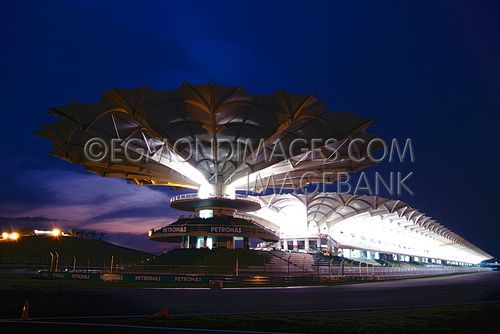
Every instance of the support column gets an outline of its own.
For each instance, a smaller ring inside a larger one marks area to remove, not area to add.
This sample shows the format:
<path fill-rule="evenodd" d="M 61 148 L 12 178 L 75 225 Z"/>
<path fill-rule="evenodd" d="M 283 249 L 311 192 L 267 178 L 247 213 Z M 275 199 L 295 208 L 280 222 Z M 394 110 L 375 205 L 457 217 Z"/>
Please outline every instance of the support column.
<path fill-rule="evenodd" d="M 338 256 L 339 254 L 339 248 L 335 247 L 333 247 L 333 252 L 331 253 L 335 256 Z"/>
<path fill-rule="evenodd" d="M 297 239 L 293 239 L 293 249 L 294 251 L 298 251 L 298 241 Z"/>
<path fill-rule="evenodd" d="M 283 250 L 287 251 L 288 249 L 288 243 L 286 239 L 283 239 Z"/>
<path fill-rule="evenodd" d="M 320 251 L 321 247 L 321 238 L 317 238 L 316 242 L 317 250 L 318 251 Z"/>
<path fill-rule="evenodd" d="M 307 238 L 305 238 L 304 243 L 304 247 L 306 252 L 309 252 L 310 245 L 309 244 L 309 239 Z"/>

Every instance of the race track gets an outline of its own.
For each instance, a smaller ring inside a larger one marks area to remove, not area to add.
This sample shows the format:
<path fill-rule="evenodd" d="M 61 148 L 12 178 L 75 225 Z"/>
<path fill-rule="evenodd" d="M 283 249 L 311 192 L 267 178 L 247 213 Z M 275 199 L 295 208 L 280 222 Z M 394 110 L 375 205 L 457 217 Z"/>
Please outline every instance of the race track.
<path fill-rule="evenodd" d="M 318 287 L 227 289 L 168 289 L 69 287 L 32 288 L 22 286 L 1 290 L 0 319 L 19 318 L 21 308 L 26 298 L 30 300 L 30 318 L 109 316 L 145 315 L 153 314 L 166 305 L 172 315 L 277 312 L 300 312 L 384 308 L 416 307 L 496 301 L 500 301 L 500 272 L 481 273 L 439 278 Z"/>

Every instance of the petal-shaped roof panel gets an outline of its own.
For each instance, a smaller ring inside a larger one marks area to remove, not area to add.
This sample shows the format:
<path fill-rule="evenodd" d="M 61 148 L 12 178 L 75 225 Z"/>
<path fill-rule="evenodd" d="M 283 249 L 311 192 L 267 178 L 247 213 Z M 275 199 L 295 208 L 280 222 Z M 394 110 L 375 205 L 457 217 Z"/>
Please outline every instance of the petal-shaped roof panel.
<path fill-rule="evenodd" d="M 211 83 L 203 85 L 184 83 L 179 89 L 171 91 L 162 91 L 144 87 L 136 89 L 113 89 L 102 94 L 99 103 L 72 103 L 67 106 L 53 108 L 51 112 L 59 118 L 59 123 L 44 126 L 38 134 L 54 142 L 53 154 L 73 163 L 81 164 L 100 175 L 124 177 L 138 184 L 166 184 L 194 188 L 206 182 L 231 184 L 235 189 L 243 189 L 241 180 L 246 176 L 267 171 L 259 177 L 265 182 L 272 176 L 277 184 L 286 188 L 295 188 L 303 175 L 312 171 L 320 173 L 327 168 L 329 172 L 342 171 L 356 171 L 371 165 L 370 161 L 357 162 L 348 157 L 346 146 L 354 138 L 362 138 L 368 141 L 375 137 L 365 131 L 374 121 L 361 118 L 349 112 L 333 112 L 328 110 L 325 103 L 311 95 L 298 95 L 285 92 L 263 95 L 251 94 L 239 86 L 227 87 Z M 119 163 L 106 159 L 98 163 L 89 160 L 83 151 L 86 143 L 93 138 L 100 138 L 107 142 L 116 139 L 122 140 L 121 147 L 132 151 L 126 153 L 154 152 L 154 158 L 147 161 L 124 161 Z M 305 141 L 309 148 L 311 139 L 323 140 L 316 148 L 320 156 L 331 157 L 333 150 L 338 150 L 338 158 L 324 161 L 308 159 L 311 150 L 299 145 L 289 145 L 298 138 Z M 356 151 L 363 157 L 364 145 L 356 142 Z M 276 155 L 276 141 L 287 151 Z M 165 162 L 173 157 L 188 164 Z M 321 177 L 310 177 L 307 182 L 322 181 Z M 327 143 L 328 138 L 336 141 Z"/>

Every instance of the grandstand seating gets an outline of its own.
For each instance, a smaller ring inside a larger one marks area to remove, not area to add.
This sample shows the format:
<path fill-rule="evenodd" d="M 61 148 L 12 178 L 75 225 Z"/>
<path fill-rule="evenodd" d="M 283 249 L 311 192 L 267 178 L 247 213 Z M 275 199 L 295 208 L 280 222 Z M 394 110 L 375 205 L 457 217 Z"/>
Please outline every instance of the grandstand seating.
<path fill-rule="evenodd" d="M 417 266 L 413 263 L 410 263 L 398 261 L 391 260 L 385 259 L 380 259 L 376 261 L 380 264 L 380 265 L 388 267 L 412 267 Z"/>
<path fill-rule="evenodd" d="M 308 275 L 312 274 L 325 275 L 339 275 L 345 271 L 346 275 L 365 275 L 377 273 L 384 276 L 391 269 L 391 273 L 408 270 L 412 270 L 412 273 L 419 268 L 423 269 L 430 266 L 420 263 L 408 263 L 382 259 L 378 260 L 364 259 L 348 259 L 336 256 L 330 256 L 319 253 L 313 254 L 277 250 L 271 251 L 236 249 L 175 249 L 145 261 L 138 265 L 133 266 L 126 269 L 132 272 L 150 272 L 167 273 L 231 275 L 238 274 L 263 274 L 270 275 L 279 274 Z M 238 258 L 238 266 L 235 265 Z"/>
<path fill-rule="evenodd" d="M 281 259 L 285 265 L 288 265 L 288 261 L 290 261 L 291 270 L 296 271 L 305 271 L 303 272 L 313 271 L 313 267 L 315 260 L 313 256 L 314 255 L 303 253 L 294 252 L 274 251 L 269 252 L 275 257 Z M 279 260 L 275 259 L 275 262 L 279 262 Z"/>
<path fill-rule="evenodd" d="M 229 271 L 234 270 L 236 263 L 236 259 L 238 259 L 238 266 L 241 272 L 295 272 L 310 272 L 314 271 L 315 259 L 313 255 L 303 253 L 279 251 L 268 251 L 235 249 L 175 249 L 157 256 L 149 260 L 143 261 L 140 265 L 140 270 L 147 270 L 148 266 L 152 270 L 160 270 L 164 267 L 182 267 L 184 271 L 188 267 L 194 270 L 196 266 L 202 270 L 208 270 L 209 268 Z"/>
<path fill-rule="evenodd" d="M 208 249 L 175 249 L 157 256 L 150 260 L 141 263 L 145 265 L 189 265 L 212 266 L 235 266 L 236 258 L 240 267 L 255 266 L 262 266 L 269 262 L 271 257 L 270 252 L 260 251 L 256 251 L 240 249 L 216 249 L 212 250 Z"/>

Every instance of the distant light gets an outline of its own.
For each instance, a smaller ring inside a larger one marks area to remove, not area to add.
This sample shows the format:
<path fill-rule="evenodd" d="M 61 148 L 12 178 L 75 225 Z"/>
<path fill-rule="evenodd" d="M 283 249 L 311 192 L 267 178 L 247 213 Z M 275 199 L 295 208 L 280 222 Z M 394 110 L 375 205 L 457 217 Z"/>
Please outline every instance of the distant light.
<path fill-rule="evenodd" d="M 5 232 L 2 233 L 2 238 L 4 239 L 8 239 L 9 237 L 9 233 Z"/>
<path fill-rule="evenodd" d="M 19 233 L 15 232 L 14 232 L 9 235 L 9 239 L 13 240 L 17 240 L 19 237 Z"/>
<path fill-rule="evenodd" d="M 35 235 L 39 236 L 40 235 L 52 235 L 52 231 L 36 230 L 34 230 Z"/>
<path fill-rule="evenodd" d="M 61 230 L 56 228 L 57 229 L 53 229 L 51 232 L 51 235 L 55 237 L 59 237 L 61 234 Z"/>

